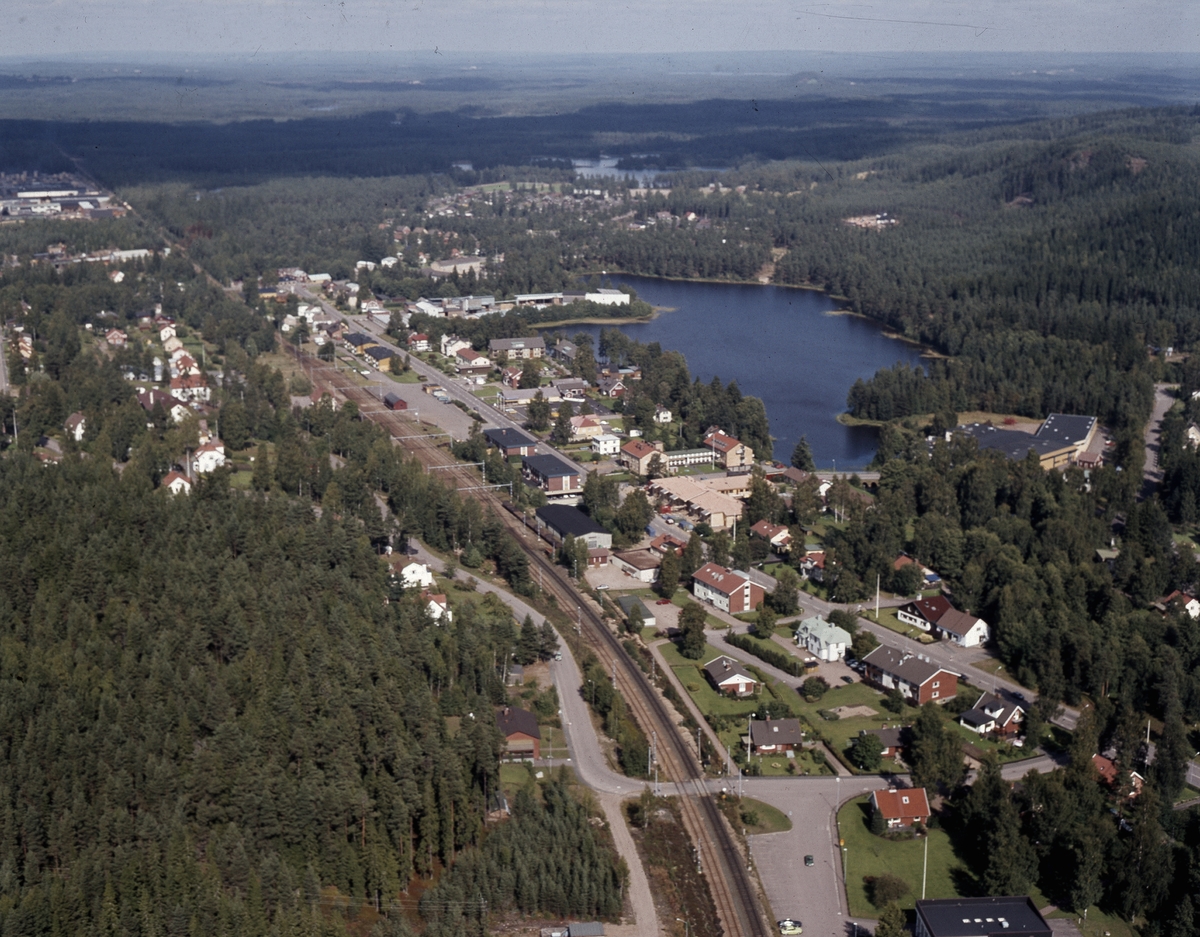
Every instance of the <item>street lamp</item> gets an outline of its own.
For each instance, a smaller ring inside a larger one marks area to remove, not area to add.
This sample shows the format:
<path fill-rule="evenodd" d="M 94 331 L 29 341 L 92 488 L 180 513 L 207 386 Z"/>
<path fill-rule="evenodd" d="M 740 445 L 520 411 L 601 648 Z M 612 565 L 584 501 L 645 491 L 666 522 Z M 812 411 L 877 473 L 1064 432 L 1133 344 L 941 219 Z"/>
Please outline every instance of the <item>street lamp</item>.
<path fill-rule="evenodd" d="M 587 682 L 591 685 L 591 703 L 594 710 L 595 704 L 595 687 L 594 680 L 589 678 Z"/>
<path fill-rule="evenodd" d="M 676 918 L 675 920 L 681 923 L 685 923 L 685 937 L 688 937 L 690 927 L 689 922 L 683 919 Z"/>

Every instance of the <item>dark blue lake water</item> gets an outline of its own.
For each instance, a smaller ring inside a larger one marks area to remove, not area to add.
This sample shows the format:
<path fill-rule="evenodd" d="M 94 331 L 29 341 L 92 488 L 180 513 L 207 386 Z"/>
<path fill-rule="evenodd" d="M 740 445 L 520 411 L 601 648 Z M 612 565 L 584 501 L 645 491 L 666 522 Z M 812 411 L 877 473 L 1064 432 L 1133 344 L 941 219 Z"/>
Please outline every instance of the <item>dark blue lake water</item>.
<path fill-rule="evenodd" d="M 673 309 L 648 322 L 620 326 L 621 330 L 640 343 L 659 342 L 664 349 L 680 351 L 686 357 L 692 376 L 708 383 L 715 374 L 725 381 L 736 379 L 743 393 L 763 399 L 775 441 L 774 458 L 787 464 L 797 440 L 805 434 L 819 468 L 863 469 L 877 450 L 874 428 L 842 426 L 836 417 L 846 409 L 846 395 L 856 379 L 870 377 L 879 369 L 901 361 L 919 366 L 919 347 L 885 337 L 878 325 L 856 316 L 830 314 L 837 304 L 821 292 L 769 286 L 676 282 L 640 277 L 613 277 L 614 285 L 629 284 L 645 302 Z M 585 330 L 598 340 L 601 326 L 568 326 L 561 329 L 570 336 Z"/>

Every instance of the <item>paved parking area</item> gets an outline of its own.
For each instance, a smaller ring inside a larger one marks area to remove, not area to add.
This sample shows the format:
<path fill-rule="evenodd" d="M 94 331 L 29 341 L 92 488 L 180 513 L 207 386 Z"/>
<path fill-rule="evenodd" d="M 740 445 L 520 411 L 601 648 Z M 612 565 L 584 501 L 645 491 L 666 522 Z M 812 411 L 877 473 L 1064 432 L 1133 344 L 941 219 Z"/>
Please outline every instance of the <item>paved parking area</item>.
<path fill-rule="evenodd" d="M 830 778 L 759 778 L 743 780 L 743 794 L 776 806 L 791 818 L 793 827 L 789 832 L 748 837 L 752 856 L 776 920 L 791 917 L 802 921 L 806 937 L 854 937 L 856 922 L 847 915 L 842 878 L 842 858 L 840 854 L 835 817 L 838 803 L 884 785 L 880 779 L 865 777 L 837 780 Z M 814 856 L 814 866 L 804 866 L 804 855 Z M 863 920 L 856 923 L 873 930 L 876 922 Z M 853 872 L 854 864 L 851 856 L 849 868 Z"/>

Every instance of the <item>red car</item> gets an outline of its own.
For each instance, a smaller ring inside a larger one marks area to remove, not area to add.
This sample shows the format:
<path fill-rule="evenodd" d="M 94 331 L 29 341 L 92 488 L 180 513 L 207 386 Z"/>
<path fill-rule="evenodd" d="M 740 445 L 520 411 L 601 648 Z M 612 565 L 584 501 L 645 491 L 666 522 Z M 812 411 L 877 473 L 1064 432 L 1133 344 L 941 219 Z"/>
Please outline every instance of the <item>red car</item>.
<path fill-rule="evenodd" d="M 672 604 L 670 599 L 663 598 L 658 600 L 657 600 L 655 604 L 660 605 L 665 605 Z"/>

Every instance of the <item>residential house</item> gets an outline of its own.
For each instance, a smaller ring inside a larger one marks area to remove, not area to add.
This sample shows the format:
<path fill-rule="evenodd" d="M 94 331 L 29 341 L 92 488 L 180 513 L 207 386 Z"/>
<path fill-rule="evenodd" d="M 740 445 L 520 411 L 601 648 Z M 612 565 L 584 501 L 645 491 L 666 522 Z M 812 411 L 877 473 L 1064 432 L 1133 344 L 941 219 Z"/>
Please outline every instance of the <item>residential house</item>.
<path fill-rule="evenodd" d="M 156 388 L 137 393 L 137 398 L 139 403 L 147 413 L 151 413 L 156 405 L 160 405 L 165 413 L 176 423 L 180 422 L 188 416 L 191 412 L 184 401 Z"/>
<path fill-rule="evenodd" d="M 192 489 L 192 482 L 184 475 L 177 471 L 170 471 L 161 481 L 160 486 L 170 491 L 172 495 L 185 494 L 190 494 Z"/>
<path fill-rule="evenodd" d="M 407 345 L 410 351 L 415 352 L 427 352 L 431 349 L 429 337 L 425 333 L 411 332 L 407 338 Z"/>
<path fill-rule="evenodd" d="M 458 373 L 483 373 L 491 370 L 492 362 L 485 356 L 469 347 L 455 352 L 455 368 Z"/>
<path fill-rule="evenodd" d="M 1185 611 L 1193 619 L 1200 617 L 1200 600 L 1189 593 L 1180 590 L 1176 590 L 1154 603 L 1153 607 L 1164 614 L 1172 610 L 1179 609 Z"/>
<path fill-rule="evenodd" d="M 374 366 L 377 370 L 382 370 L 389 367 L 391 360 L 395 353 L 392 349 L 381 345 L 377 345 L 365 349 L 363 354 L 370 364 Z"/>
<path fill-rule="evenodd" d="M 1119 794 L 1124 793 L 1127 798 L 1131 800 L 1137 797 L 1144 787 L 1145 779 L 1136 771 L 1129 771 L 1129 782 L 1127 788 L 1122 792 L 1121 787 L 1122 779 L 1120 770 L 1113 760 L 1101 754 L 1094 754 L 1091 760 L 1099 775 L 1102 783 Z"/>
<path fill-rule="evenodd" d="M 664 555 L 669 551 L 674 553 L 679 556 L 687 545 L 686 541 L 669 533 L 664 533 L 654 538 L 650 544 L 650 549 Z"/>
<path fill-rule="evenodd" d="M 453 622 L 453 613 L 449 606 L 446 594 L 435 594 L 423 592 L 421 597 L 428 615 L 435 622 L 445 621 L 447 623 Z"/>
<path fill-rule="evenodd" d="M 823 582 L 825 563 L 825 551 L 807 551 L 805 556 L 799 565 L 799 572 L 806 578 L 818 583 Z"/>
<path fill-rule="evenodd" d="M 920 899 L 916 901 L 916 918 L 913 930 L 914 937 L 1049 937 L 1067 932 L 1051 928 L 1039 912 L 1036 904 L 1027 896 L 1017 897 L 976 897 L 941 899 Z"/>
<path fill-rule="evenodd" d="M 159 330 L 159 338 L 160 342 L 164 342 L 173 337 L 176 337 L 176 329 L 174 325 L 163 325 Z"/>
<path fill-rule="evenodd" d="M 662 457 L 658 449 L 640 439 L 633 439 L 621 446 L 618 456 L 617 461 L 636 475 L 647 475 L 650 470 L 650 464 L 656 455 L 662 463 Z"/>
<path fill-rule="evenodd" d="M 895 759 L 900 755 L 907 744 L 911 733 L 911 727 L 884 727 L 879 729 L 861 730 L 860 735 L 873 735 L 880 739 L 882 757 L 886 759 Z"/>
<path fill-rule="evenodd" d="M 661 406 L 657 406 L 653 418 L 654 422 L 658 424 L 669 424 L 672 420 L 672 411 L 668 408 Z"/>
<path fill-rule="evenodd" d="M 744 666 L 737 661 L 726 656 L 721 656 L 704 665 L 703 670 L 718 692 L 727 695 L 742 698 L 751 696 L 757 691 L 758 681 Z"/>
<path fill-rule="evenodd" d="M 941 668 L 927 657 L 884 644 L 864 657 L 865 675 L 867 679 L 886 690 L 897 689 L 907 699 L 919 706 L 931 700 L 940 703 L 957 696 L 958 674 Z"/>
<path fill-rule="evenodd" d="M 1019 733 L 1025 710 L 1018 704 L 989 693 L 984 693 L 973 708 L 962 713 L 959 718 L 960 724 L 980 735 L 994 734 L 1006 738 L 1014 737 Z"/>
<path fill-rule="evenodd" d="M 802 621 L 797 627 L 795 637 L 797 645 L 805 648 L 820 660 L 828 662 L 844 659 L 847 650 L 853 637 L 842 628 L 831 623 L 819 616 L 813 616 Z"/>
<path fill-rule="evenodd" d="M 937 586 L 941 581 L 940 576 L 933 570 L 920 564 L 912 557 L 905 553 L 901 553 L 893 563 L 893 569 L 897 571 L 909 565 L 915 565 L 920 567 L 924 583 L 928 586 Z"/>
<path fill-rule="evenodd" d="M 615 398 L 623 396 L 626 390 L 624 382 L 619 378 L 607 376 L 599 378 L 597 385 L 598 392 L 602 397 Z"/>
<path fill-rule="evenodd" d="M 522 368 L 514 366 L 508 366 L 501 369 L 500 374 L 500 378 L 502 385 L 514 389 L 518 389 L 523 370 Z"/>
<path fill-rule="evenodd" d="M 713 453 L 713 461 L 729 469 L 749 467 L 754 463 L 754 453 L 752 448 L 743 444 L 738 440 L 713 428 L 705 437 L 704 443 Z"/>
<path fill-rule="evenodd" d="M 620 446 L 620 438 L 614 435 L 606 433 L 602 433 L 592 437 L 591 442 L 591 450 L 594 455 L 602 457 L 610 457 L 618 454 Z"/>
<path fill-rule="evenodd" d="M 956 610 L 942 594 L 916 600 L 896 609 L 897 618 L 902 622 L 946 638 L 962 647 L 974 647 L 986 642 L 989 636 L 989 627 L 983 620 Z"/>
<path fill-rule="evenodd" d="M 360 355 L 366 348 L 378 345 L 378 341 L 372 336 L 368 334 L 360 332 L 350 332 L 343 335 L 343 342 L 348 349 Z M 425 350 L 429 350 L 427 346 Z"/>
<path fill-rule="evenodd" d="M 1188 424 L 1186 432 L 1186 437 L 1185 448 L 1189 448 L 1196 449 L 1200 443 L 1200 429 L 1195 422 Z"/>
<path fill-rule="evenodd" d="M 211 392 L 204 375 L 182 375 L 171 379 L 169 386 L 172 395 L 186 401 L 198 401 L 207 402 L 210 398 Z"/>
<path fill-rule="evenodd" d="M 753 611 L 764 598 L 765 594 L 762 587 L 750 581 L 746 573 L 729 569 L 710 562 L 698 569 L 693 576 L 693 594 L 697 600 L 711 605 L 729 614 Z"/>
<path fill-rule="evenodd" d="M 551 381 L 551 385 L 557 389 L 563 399 L 582 399 L 585 395 L 590 386 L 587 382 L 579 378 L 564 378 Z"/>
<path fill-rule="evenodd" d="M 518 430 L 506 428 L 490 428 L 484 430 L 483 434 L 490 447 L 497 448 L 505 457 L 526 456 L 535 455 L 537 448 L 537 440 Z"/>
<path fill-rule="evenodd" d="M 455 335 L 443 335 L 440 341 L 440 351 L 443 357 L 451 357 L 461 350 L 471 348 L 470 342 Z"/>
<path fill-rule="evenodd" d="M 603 424 L 596 417 L 589 415 L 577 415 L 570 417 L 571 433 L 572 441 L 588 439 L 604 434 L 605 430 Z"/>
<path fill-rule="evenodd" d="M 617 603 L 624 613 L 631 630 L 639 630 L 657 625 L 653 614 L 638 596 L 627 595 L 618 598 Z"/>
<path fill-rule="evenodd" d="M 565 505 L 547 505 L 537 509 L 535 513 L 539 534 L 544 530 L 549 539 L 556 542 L 561 542 L 568 536 L 585 541 L 589 549 L 596 548 L 612 548 L 612 534 L 607 530 L 577 508 Z"/>
<path fill-rule="evenodd" d="M 518 359 L 543 358 L 545 351 L 545 341 L 540 337 L 519 337 L 514 338 L 490 339 L 489 344 L 489 350 L 491 357 L 496 358 L 504 354 L 509 360 Z"/>
<path fill-rule="evenodd" d="M 427 589 L 434 586 L 434 577 L 427 565 L 411 560 L 398 567 L 397 573 L 404 588 L 416 588 Z"/>
<path fill-rule="evenodd" d="M 917 823 L 927 824 L 931 813 L 925 788 L 892 788 L 887 790 L 877 790 L 872 792 L 870 799 L 870 806 L 873 813 L 879 813 L 883 818 L 888 829 L 909 827 Z"/>
<path fill-rule="evenodd" d="M 127 343 L 128 337 L 124 331 L 119 329 L 112 329 L 105 333 L 105 340 L 110 346 L 117 347 L 124 347 Z"/>
<path fill-rule="evenodd" d="M 535 455 L 523 457 L 522 468 L 525 479 L 551 495 L 572 494 L 582 490 L 582 480 L 579 472 L 554 455 Z"/>
<path fill-rule="evenodd" d="M 203 474 L 210 473 L 225 465 L 226 459 L 224 443 L 219 440 L 212 439 L 196 449 L 192 457 L 192 471 L 197 474 Z"/>
<path fill-rule="evenodd" d="M 794 718 L 777 719 L 773 720 L 768 717 L 766 720 L 750 720 L 750 738 L 753 751 L 758 754 L 767 754 L 790 753 L 803 745 L 803 733 L 799 720 Z"/>
<path fill-rule="evenodd" d="M 512 389 L 505 387 L 500 389 L 500 402 L 505 407 L 527 406 L 540 394 L 547 403 L 555 403 L 560 401 L 557 390 L 551 387 L 547 387 L 527 389 Z"/>
<path fill-rule="evenodd" d="M 162 343 L 164 350 L 168 355 L 172 355 L 184 349 L 182 341 L 177 337 L 170 337 Z"/>
<path fill-rule="evenodd" d="M 86 417 L 81 412 L 77 411 L 69 416 L 65 423 L 65 428 L 66 432 L 74 441 L 79 442 L 83 440 L 86 430 Z"/>
<path fill-rule="evenodd" d="M 785 553 L 790 550 L 791 540 L 791 535 L 788 527 L 771 523 L 763 518 L 750 527 L 750 536 L 765 540 L 771 548 L 780 553 Z"/>
<path fill-rule="evenodd" d="M 657 579 L 662 557 L 647 549 L 618 552 L 612 555 L 612 563 L 626 575 L 646 584 L 652 583 Z"/>
<path fill-rule="evenodd" d="M 570 367 L 574 364 L 579 350 L 575 344 L 565 339 L 557 341 L 552 351 L 553 357 Z"/>
<path fill-rule="evenodd" d="M 524 760 L 540 758 L 540 746 L 541 738 L 536 716 L 532 713 L 516 707 L 506 706 L 496 712 L 497 726 L 506 741 L 506 754 L 511 759 Z"/>

